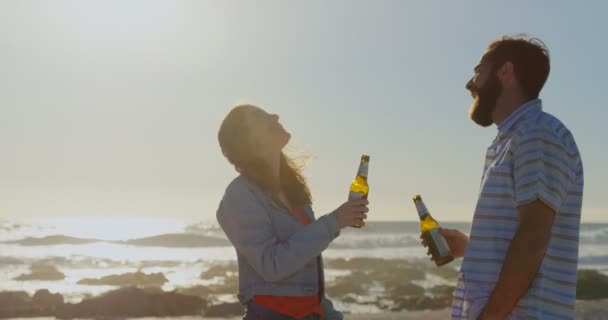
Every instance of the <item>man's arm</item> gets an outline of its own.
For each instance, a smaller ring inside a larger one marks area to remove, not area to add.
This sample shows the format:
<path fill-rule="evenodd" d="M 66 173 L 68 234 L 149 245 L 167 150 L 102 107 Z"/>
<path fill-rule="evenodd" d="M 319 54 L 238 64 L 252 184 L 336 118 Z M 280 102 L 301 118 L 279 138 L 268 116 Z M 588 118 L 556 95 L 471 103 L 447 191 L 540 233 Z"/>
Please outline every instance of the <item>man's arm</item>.
<path fill-rule="evenodd" d="M 487 303 L 478 318 L 484 320 L 504 319 L 514 308 L 521 297 L 526 293 L 537 273 L 546 251 L 551 235 L 551 228 L 556 214 L 554 210 L 538 199 L 530 203 L 517 207 L 520 220 L 519 228 L 511 242 L 498 282 Z"/>

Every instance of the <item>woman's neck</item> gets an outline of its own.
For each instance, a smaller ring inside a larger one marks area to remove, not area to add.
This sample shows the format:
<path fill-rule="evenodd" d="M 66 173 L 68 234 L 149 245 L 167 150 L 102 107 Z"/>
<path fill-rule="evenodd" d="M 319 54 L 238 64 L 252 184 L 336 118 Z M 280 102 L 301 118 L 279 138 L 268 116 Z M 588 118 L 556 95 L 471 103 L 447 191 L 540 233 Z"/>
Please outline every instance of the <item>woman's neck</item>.
<path fill-rule="evenodd" d="M 277 186 L 280 182 L 280 176 L 281 156 L 281 152 L 277 152 L 279 153 L 267 153 L 267 155 L 264 159 L 264 160 L 268 166 L 270 174 L 272 175 L 272 180 Z"/>
<path fill-rule="evenodd" d="M 290 210 L 291 207 L 289 201 L 286 196 L 280 188 L 280 180 L 281 159 L 281 155 L 280 151 L 278 154 L 269 154 L 264 158 L 267 165 L 270 170 L 271 175 L 275 186 L 279 187 L 275 189 L 275 192 L 273 196 L 275 202 L 286 209 Z"/>

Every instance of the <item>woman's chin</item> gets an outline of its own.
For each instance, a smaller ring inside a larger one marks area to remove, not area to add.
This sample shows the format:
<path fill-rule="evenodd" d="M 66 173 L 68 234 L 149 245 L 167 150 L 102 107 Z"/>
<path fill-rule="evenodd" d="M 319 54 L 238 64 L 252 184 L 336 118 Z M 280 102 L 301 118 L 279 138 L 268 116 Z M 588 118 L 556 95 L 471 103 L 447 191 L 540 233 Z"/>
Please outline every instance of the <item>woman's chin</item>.
<path fill-rule="evenodd" d="M 289 142 L 291 137 L 291 135 L 289 133 L 285 132 L 284 136 L 282 138 L 280 144 L 282 150 Z"/>

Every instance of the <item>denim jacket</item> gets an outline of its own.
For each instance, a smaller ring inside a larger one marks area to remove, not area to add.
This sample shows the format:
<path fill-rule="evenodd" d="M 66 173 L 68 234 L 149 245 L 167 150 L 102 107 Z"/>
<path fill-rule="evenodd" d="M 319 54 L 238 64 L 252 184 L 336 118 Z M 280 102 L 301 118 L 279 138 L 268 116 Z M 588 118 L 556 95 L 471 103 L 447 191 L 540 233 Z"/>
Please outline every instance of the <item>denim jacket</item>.
<path fill-rule="evenodd" d="M 315 220 L 314 213 L 309 205 L 301 209 L 309 216 L 311 223 L 305 227 L 293 213 L 275 204 L 269 195 L 246 177 L 238 176 L 228 186 L 217 212 L 217 220 L 230 241 L 236 249 L 239 273 L 239 291 L 238 296 L 240 303 L 247 304 L 254 295 L 304 296 L 315 295 L 319 292 L 317 258 L 340 233 L 340 229 L 336 216 L 332 214 L 325 215 Z M 343 320 L 342 314 L 334 309 L 331 301 L 324 297 L 321 303 L 329 320 Z"/>

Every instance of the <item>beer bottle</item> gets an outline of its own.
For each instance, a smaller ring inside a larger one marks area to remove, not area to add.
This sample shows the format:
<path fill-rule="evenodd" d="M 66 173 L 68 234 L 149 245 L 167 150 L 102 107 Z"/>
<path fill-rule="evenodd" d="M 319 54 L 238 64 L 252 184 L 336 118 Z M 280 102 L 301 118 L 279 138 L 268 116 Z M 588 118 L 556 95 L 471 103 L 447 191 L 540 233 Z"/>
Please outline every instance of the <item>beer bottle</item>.
<path fill-rule="evenodd" d="M 426 242 L 429 248 L 434 261 L 437 266 L 441 266 L 451 262 L 453 258 L 446 240 L 440 232 L 440 227 L 437 221 L 431 216 L 420 195 L 415 195 L 413 199 L 417 209 L 421 223 L 421 230 L 423 238 Z"/>
<path fill-rule="evenodd" d="M 350 190 L 348 200 L 367 199 L 369 190 L 369 187 L 367 182 L 368 174 L 368 169 L 370 157 L 367 155 L 362 155 L 357 175 L 355 179 L 350 186 Z M 361 225 L 356 224 L 352 227 L 361 228 Z"/>

